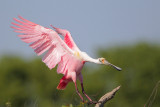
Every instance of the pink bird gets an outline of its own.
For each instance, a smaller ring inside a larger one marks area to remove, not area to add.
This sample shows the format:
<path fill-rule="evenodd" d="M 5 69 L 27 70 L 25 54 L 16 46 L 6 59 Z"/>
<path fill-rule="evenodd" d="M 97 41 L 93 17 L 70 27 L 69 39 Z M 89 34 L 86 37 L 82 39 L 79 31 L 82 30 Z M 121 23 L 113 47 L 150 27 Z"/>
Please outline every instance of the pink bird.
<path fill-rule="evenodd" d="M 22 20 L 19 20 L 15 18 L 13 18 L 17 23 L 11 23 L 17 27 L 11 26 L 17 33 L 21 33 L 22 34 L 17 36 L 21 38 L 21 40 L 27 43 L 31 43 L 29 46 L 33 49 L 38 56 L 42 54 L 45 54 L 42 59 L 43 62 L 51 69 L 55 67 L 58 63 L 57 73 L 59 74 L 60 73 L 64 75 L 61 79 L 59 84 L 57 87 L 57 89 L 61 90 L 65 89 L 68 83 L 70 82 L 74 82 L 76 91 L 77 93 L 80 97 L 83 102 L 84 102 L 84 100 L 77 87 L 77 85 L 76 80 L 80 80 L 82 91 L 82 92 L 90 102 L 93 102 L 89 96 L 85 93 L 83 85 L 83 78 L 81 72 L 81 71 L 83 67 L 86 62 L 92 62 L 98 64 L 102 64 L 111 66 L 116 69 L 120 71 L 122 69 L 110 63 L 104 58 L 98 58 L 96 59 L 92 58 L 84 52 L 81 51 L 74 42 L 69 31 L 51 26 L 55 29 L 55 31 L 49 28 L 44 27 L 27 20 L 20 16 L 17 16 Z M 64 40 L 59 36 L 59 34 L 63 36 Z"/>

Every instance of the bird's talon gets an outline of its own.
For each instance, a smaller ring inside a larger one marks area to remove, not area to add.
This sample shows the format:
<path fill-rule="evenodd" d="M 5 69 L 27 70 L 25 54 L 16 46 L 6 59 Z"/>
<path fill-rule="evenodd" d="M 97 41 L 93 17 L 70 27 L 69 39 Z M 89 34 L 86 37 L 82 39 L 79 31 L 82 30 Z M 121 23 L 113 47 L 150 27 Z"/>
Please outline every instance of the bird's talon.
<path fill-rule="evenodd" d="M 92 104 L 103 103 L 100 101 L 90 101 L 89 100 L 88 105 Z"/>
<path fill-rule="evenodd" d="M 84 104 L 89 102 L 87 100 L 83 100 L 82 103 Z"/>
<path fill-rule="evenodd" d="M 102 103 L 102 101 L 97 101 L 97 103 Z"/>

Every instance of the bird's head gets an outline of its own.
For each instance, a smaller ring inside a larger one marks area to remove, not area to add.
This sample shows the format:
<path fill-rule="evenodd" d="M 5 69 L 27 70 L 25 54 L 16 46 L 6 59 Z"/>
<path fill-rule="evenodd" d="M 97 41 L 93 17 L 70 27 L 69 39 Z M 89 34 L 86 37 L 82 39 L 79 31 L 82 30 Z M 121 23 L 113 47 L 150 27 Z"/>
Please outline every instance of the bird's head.
<path fill-rule="evenodd" d="M 114 68 L 119 71 L 123 70 L 121 68 L 114 65 L 110 63 L 104 58 L 98 58 L 100 64 L 108 65 Z"/>

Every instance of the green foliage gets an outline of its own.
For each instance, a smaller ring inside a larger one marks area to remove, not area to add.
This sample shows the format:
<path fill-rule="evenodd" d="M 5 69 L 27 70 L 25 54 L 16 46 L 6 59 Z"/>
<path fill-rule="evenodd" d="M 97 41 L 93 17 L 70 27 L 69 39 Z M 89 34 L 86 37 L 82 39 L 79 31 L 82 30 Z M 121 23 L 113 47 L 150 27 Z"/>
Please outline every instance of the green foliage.
<path fill-rule="evenodd" d="M 122 68 L 123 70 L 119 72 L 109 66 L 99 65 L 93 68 L 94 64 L 88 65 L 90 66 L 85 66 L 82 72 L 84 77 L 84 85 L 86 93 L 94 100 L 98 100 L 102 95 L 111 90 L 121 84 L 121 88 L 118 92 L 115 98 L 106 104 L 109 107 L 116 107 L 120 105 L 124 107 L 129 107 L 144 106 L 148 99 L 156 83 L 156 82 L 160 80 L 160 72 L 159 68 L 160 64 L 160 47 L 156 45 L 151 45 L 144 43 L 133 46 L 117 47 L 108 49 L 98 49 L 98 56 L 102 56 L 106 58 L 110 62 Z M 27 61 L 21 58 L 14 56 L 3 56 L 0 60 L 0 107 L 46 107 L 67 107 L 82 106 L 86 107 L 86 104 L 80 103 L 80 99 L 75 91 L 74 84 L 70 83 L 67 87 L 65 91 L 57 90 L 56 88 L 62 75 L 58 75 L 56 72 L 56 68 L 52 70 L 49 70 L 39 57 L 39 59 L 34 59 L 30 61 Z M 159 98 L 160 100 L 160 93 L 158 89 L 157 95 L 153 104 L 154 107 L 159 107 L 160 105 Z M 79 89 L 80 91 L 80 84 Z"/>

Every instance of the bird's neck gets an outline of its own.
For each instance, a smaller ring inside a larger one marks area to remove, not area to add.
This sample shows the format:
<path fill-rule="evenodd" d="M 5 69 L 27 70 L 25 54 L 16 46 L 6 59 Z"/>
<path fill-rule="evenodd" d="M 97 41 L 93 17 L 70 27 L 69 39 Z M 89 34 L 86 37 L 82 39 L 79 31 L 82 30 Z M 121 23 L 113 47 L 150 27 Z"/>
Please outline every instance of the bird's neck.
<path fill-rule="evenodd" d="M 85 62 L 92 62 L 98 64 L 100 64 L 99 59 L 95 59 L 91 57 L 87 54 L 84 52 L 83 51 L 81 55 L 83 59 Z"/>
<path fill-rule="evenodd" d="M 97 63 L 95 64 L 100 64 L 99 59 L 95 59 L 90 57 L 87 61 L 88 62 Z"/>
<path fill-rule="evenodd" d="M 75 57 L 81 60 L 82 60 L 82 57 L 79 51 L 75 51 L 74 54 Z"/>

